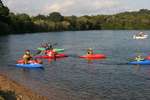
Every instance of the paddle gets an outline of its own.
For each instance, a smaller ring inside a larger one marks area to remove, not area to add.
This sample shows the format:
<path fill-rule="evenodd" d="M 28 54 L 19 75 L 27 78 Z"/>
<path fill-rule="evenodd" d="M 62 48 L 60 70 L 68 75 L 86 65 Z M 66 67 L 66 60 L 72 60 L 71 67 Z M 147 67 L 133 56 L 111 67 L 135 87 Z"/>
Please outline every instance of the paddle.
<path fill-rule="evenodd" d="M 129 58 L 126 60 L 131 61 L 135 61 L 135 59 L 133 58 Z"/>
<path fill-rule="evenodd" d="M 46 45 L 47 43 L 50 47 L 50 45 L 53 46 L 58 45 L 58 43 L 51 44 L 53 43 L 49 41 L 50 42 L 45 42 Z M 41 44 L 42 46 L 42 43 Z"/>
<path fill-rule="evenodd" d="M 39 50 L 30 50 L 30 52 L 33 57 L 38 55 L 43 52 Z"/>
<path fill-rule="evenodd" d="M 34 55 L 34 56 L 38 55 L 43 51 L 38 50 L 37 51 Z"/>
<path fill-rule="evenodd" d="M 50 44 L 52 43 L 50 42 L 46 43 L 50 46 L 51 45 L 51 46 L 55 46 L 59 44 L 58 43 Z"/>
<path fill-rule="evenodd" d="M 129 61 L 141 61 L 145 60 L 144 57 L 142 57 L 138 60 L 137 60 L 134 58 L 128 58 Z"/>

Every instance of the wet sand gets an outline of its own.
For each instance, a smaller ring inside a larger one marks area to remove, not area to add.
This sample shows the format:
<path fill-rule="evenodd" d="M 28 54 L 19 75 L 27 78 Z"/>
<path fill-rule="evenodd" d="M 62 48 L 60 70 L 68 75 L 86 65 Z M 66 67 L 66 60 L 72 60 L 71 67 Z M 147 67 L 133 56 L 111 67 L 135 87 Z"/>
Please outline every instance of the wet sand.
<path fill-rule="evenodd" d="M 28 89 L 22 85 L 21 85 L 16 82 L 11 80 L 7 77 L 1 74 L 0 75 L 0 100 L 3 94 L 4 95 L 8 97 L 7 95 L 11 95 L 15 95 L 16 100 L 48 100 L 47 97 L 41 96 L 39 94 L 35 93 L 32 91 Z M 9 96 L 11 97 L 13 96 Z"/>
<path fill-rule="evenodd" d="M 74 94 L 71 90 L 61 89 L 57 87 L 54 86 L 50 87 L 52 88 L 48 90 L 48 96 L 46 97 L 47 96 L 42 96 L 36 93 L 24 86 L 10 79 L 8 79 L 10 78 L 4 75 L 6 74 L 2 75 L 4 74 L 0 74 L 0 100 L 1 100 L 1 91 L 4 95 L 4 93 L 8 95 L 9 93 L 11 96 L 10 95 L 11 99 L 8 98 L 3 100 L 81 100 L 81 98 Z M 39 91 L 43 91 L 41 92 L 47 91 L 47 88 L 46 87 L 42 89 Z M 15 93 L 15 98 L 17 99 L 12 99 L 12 95 L 14 95 Z"/>

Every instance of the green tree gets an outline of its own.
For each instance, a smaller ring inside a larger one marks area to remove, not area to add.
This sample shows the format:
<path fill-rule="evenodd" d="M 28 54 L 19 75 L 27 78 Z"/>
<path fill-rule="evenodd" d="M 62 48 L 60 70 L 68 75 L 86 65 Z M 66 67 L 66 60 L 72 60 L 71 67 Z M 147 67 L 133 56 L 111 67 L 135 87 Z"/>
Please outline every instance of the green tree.
<path fill-rule="evenodd" d="M 63 16 L 58 12 L 53 12 L 49 14 L 48 19 L 52 21 L 57 22 L 63 21 Z"/>

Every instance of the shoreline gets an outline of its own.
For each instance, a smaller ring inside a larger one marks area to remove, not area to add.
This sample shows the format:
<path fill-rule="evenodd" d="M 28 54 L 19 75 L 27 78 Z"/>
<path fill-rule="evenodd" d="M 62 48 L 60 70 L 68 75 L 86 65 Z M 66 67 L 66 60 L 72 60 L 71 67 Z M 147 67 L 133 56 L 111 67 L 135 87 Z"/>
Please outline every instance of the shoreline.
<path fill-rule="evenodd" d="M 10 79 L 6 76 L 2 74 L 0 74 L 0 99 L 3 98 L 5 99 L 3 100 L 8 100 L 4 98 L 7 97 L 8 97 L 8 96 L 12 98 L 14 96 L 15 99 L 13 100 L 48 100 L 48 98 L 40 95 L 36 93 L 22 85 Z M 3 97 L 4 96 L 6 97 Z"/>
<path fill-rule="evenodd" d="M 86 31 L 84 32 L 89 31 L 140 31 L 138 32 L 143 31 L 150 31 L 150 29 L 103 29 L 99 30 L 95 29 L 97 30 L 72 30 L 58 31 L 48 31 L 34 32 L 26 32 L 14 33 L 6 34 L 2 35 L 0 34 L 1 37 L 5 36 L 14 35 L 20 35 L 31 34 L 29 35 L 36 34 L 49 33 L 56 32 L 54 33 L 65 32 L 76 32 L 80 31 L 78 32 L 82 31 L 80 32 L 84 31 L 82 32 Z"/>

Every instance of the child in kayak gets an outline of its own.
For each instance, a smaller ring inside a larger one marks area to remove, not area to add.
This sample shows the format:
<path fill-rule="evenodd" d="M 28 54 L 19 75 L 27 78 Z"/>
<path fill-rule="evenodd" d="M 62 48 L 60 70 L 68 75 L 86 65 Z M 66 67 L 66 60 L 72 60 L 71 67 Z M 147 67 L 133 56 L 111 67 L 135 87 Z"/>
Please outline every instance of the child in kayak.
<path fill-rule="evenodd" d="M 45 43 L 45 50 L 50 50 L 50 47 L 48 43 Z"/>
<path fill-rule="evenodd" d="M 24 64 L 28 64 L 29 62 L 32 58 L 31 53 L 30 55 L 30 50 L 25 50 L 25 54 L 23 56 Z"/>
<path fill-rule="evenodd" d="M 53 50 L 53 47 L 50 43 L 49 48 L 49 50 Z"/>
<path fill-rule="evenodd" d="M 54 50 L 47 50 L 46 53 L 46 55 L 50 56 L 54 56 L 58 53 Z"/>
<path fill-rule="evenodd" d="M 46 50 L 45 54 L 48 56 L 52 57 L 55 61 L 56 60 L 56 56 L 58 53 L 54 50 Z"/>
<path fill-rule="evenodd" d="M 139 55 L 136 57 L 135 58 L 136 61 L 140 61 L 144 60 L 143 56 L 142 58 L 141 55 Z"/>
<path fill-rule="evenodd" d="M 53 45 L 49 43 L 45 43 L 42 47 L 46 48 L 44 49 L 47 50 L 53 50 Z"/>
<path fill-rule="evenodd" d="M 49 46 L 48 43 L 43 43 L 45 44 L 41 44 L 41 47 L 45 48 L 45 50 L 48 50 Z"/>
<path fill-rule="evenodd" d="M 93 53 L 93 49 L 92 48 L 88 48 L 87 51 L 87 55 L 92 55 Z"/>

